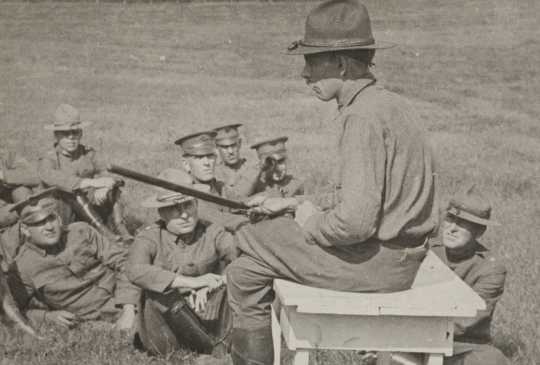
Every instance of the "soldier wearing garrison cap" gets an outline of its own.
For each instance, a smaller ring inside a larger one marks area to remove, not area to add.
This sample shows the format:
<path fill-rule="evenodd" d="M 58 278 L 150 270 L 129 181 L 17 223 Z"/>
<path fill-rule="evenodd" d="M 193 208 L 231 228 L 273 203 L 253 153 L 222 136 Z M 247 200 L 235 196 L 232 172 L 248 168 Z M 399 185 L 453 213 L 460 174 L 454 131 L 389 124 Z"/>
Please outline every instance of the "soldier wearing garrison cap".
<path fill-rule="evenodd" d="M 35 194 L 11 207 L 18 212 L 20 219 L 20 228 L 23 235 L 23 243 L 14 259 L 21 284 L 15 294 L 20 306 L 27 310 L 28 315 L 37 321 L 46 320 L 70 328 L 83 320 L 108 319 L 117 315 L 116 329 L 129 330 L 133 324 L 135 315 L 135 306 L 138 300 L 139 290 L 129 282 L 123 273 L 127 250 L 116 242 L 111 242 L 87 223 L 81 222 L 64 225 L 57 212 L 56 201 L 52 195 L 54 187 Z"/>
<path fill-rule="evenodd" d="M 198 201 L 192 197 L 156 187 L 155 193 L 142 202 L 142 207 L 156 209 L 160 218 L 156 223 L 146 228 L 138 234 L 129 250 L 127 273 L 129 279 L 143 290 L 139 320 L 139 333 L 142 344 L 151 353 L 165 355 L 186 346 L 196 351 L 211 352 L 224 354 L 226 339 L 231 319 L 224 284 L 223 268 L 236 257 L 236 249 L 232 235 L 219 225 L 199 218 L 198 209 Z M 187 312 L 203 321 L 204 325 L 197 329 L 217 338 L 223 338 L 225 342 L 218 342 L 218 348 L 207 347 L 204 343 L 188 340 L 196 337 L 197 332 L 182 321 L 185 310 L 178 312 L 173 308 L 187 306 L 193 310 Z M 166 169 L 158 177 L 177 184 L 186 185 L 191 184 L 191 177 L 180 170 Z M 192 187 L 204 189 L 205 185 L 197 184 Z"/>
<path fill-rule="evenodd" d="M 263 139 L 250 146 L 256 151 L 259 160 L 260 172 L 253 194 L 260 194 L 269 197 L 290 197 L 304 194 L 303 182 L 287 172 L 287 154 L 286 143 L 289 137 L 278 137 Z"/>
<path fill-rule="evenodd" d="M 238 129 L 243 124 L 232 124 L 219 127 L 213 130 L 217 133 L 215 140 L 220 159 L 216 166 L 216 178 L 224 182 L 231 195 L 230 197 L 243 198 L 250 196 L 254 193 L 255 186 L 258 180 L 259 170 L 255 164 L 241 156 L 241 152 L 242 140 Z"/>
<path fill-rule="evenodd" d="M 55 186 L 61 191 L 59 195 L 62 200 L 60 207 L 63 219 L 67 223 L 79 220 L 92 221 L 99 221 L 111 236 L 118 235 L 131 238 L 125 224 L 122 205 L 119 200 L 122 181 L 104 174 L 106 170 L 106 164 L 103 158 L 92 148 L 81 144 L 83 129 L 93 124 L 82 119 L 78 110 L 69 104 L 61 104 L 56 110 L 54 116 L 54 122 L 45 126 L 46 130 L 53 131 L 54 139 L 54 148 L 39 159 L 38 172 L 44 186 Z M 80 195 L 89 201 L 89 208 L 84 210 L 81 208 L 76 195 Z"/>
<path fill-rule="evenodd" d="M 182 150 L 182 163 L 184 171 L 191 176 L 193 184 L 197 184 L 204 188 L 205 191 L 219 196 L 230 197 L 226 187 L 224 183 L 216 178 L 215 173 L 215 166 L 217 157 L 215 137 L 218 134 L 214 131 L 203 131 L 184 136 L 175 141 L 175 144 L 180 146 Z M 231 213 L 225 208 L 214 203 L 201 201 L 199 205 L 199 211 L 201 218 L 227 227 L 234 226 L 240 217 Z"/>
<path fill-rule="evenodd" d="M 488 200 L 480 193 L 476 187 L 472 186 L 458 193 L 450 199 L 443 222 L 441 226 L 440 235 L 432 244 L 433 251 L 466 283 L 485 301 L 487 309 L 479 312 L 475 318 L 456 322 L 454 330 L 454 338 L 456 342 L 455 355 L 451 358 L 445 358 L 445 364 L 481 365 L 499 365 L 507 364 L 507 360 L 501 352 L 491 345 L 491 335 L 490 330 L 492 319 L 496 304 L 503 294 L 506 275 L 506 270 L 503 264 L 482 244 L 478 240 L 489 226 L 496 226 L 500 225 L 491 218 L 491 206 Z"/>
<path fill-rule="evenodd" d="M 339 129 L 337 168 L 339 172 L 337 183 L 340 187 L 339 201 L 334 207 L 323 211 L 299 197 L 256 199 L 248 203 L 264 213 L 273 213 L 294 210 L 296 223 L 285 217 L 264 220 L 254 225 L 246 225 L 236 234 L 242 254 L 227 269 L 227 283 L 230 301 L 235 320 L 232 338 L 233 364 L 273 364 L 270 312 L 273 279 L 278 277 L 317 287 L 358 292 L 389 292 L 409 289 L 427 250 L 425 243 L 438 224 L 438 211 L 434 159 L 422 130 L 416 126 L 419 118 L 404 97 L 381 88 L 370 69 L 376 50 L 392 46 L 374 39 L 366 7 L 357 0 L 330 0 L 319 3 L 307 16 L 304 38 L 291 44 L 286 53 L 304 56 L 305 66 L 301 74 L 316 97 L 323 101 L 335 100 L 339 114 L 331 123 Z"/>

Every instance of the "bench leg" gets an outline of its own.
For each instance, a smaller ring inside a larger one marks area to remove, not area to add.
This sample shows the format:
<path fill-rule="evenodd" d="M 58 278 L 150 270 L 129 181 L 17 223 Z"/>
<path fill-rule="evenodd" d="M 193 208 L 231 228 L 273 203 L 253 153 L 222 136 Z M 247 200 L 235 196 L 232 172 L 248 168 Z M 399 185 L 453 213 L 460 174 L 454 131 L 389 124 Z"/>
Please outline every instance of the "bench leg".
<path fill-rule="evenodd" d="M 271 313 L 272 335 L 273 340 L 274 356 L 274 365 L 280 365 L 281 355 L 281 343 L 282 333 L 279 321 L 275 312 L 274 308 L 272 306 Z"/>
<path fill-rule="evenodd" d="M 441 365 L 443 364 L 444 356 L 443 354 L 426 354 L 425 358 L 424 365 Z"/>
<path fill-rule="evenodd" d="M 293 365 L 308 365 L 309 363 L 309 351 L 307 350 L 297 350 L 295 353 L 294 358 Z"/>

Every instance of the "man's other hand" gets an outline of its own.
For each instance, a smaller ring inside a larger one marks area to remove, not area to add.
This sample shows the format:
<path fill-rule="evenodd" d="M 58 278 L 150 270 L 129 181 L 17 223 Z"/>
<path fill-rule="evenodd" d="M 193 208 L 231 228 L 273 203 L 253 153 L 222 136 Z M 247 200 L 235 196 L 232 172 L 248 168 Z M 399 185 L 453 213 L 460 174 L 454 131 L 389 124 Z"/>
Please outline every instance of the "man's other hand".
<path fill-rule="evenodd" d="M 46 312 L 45 316 L 45 320 L 67 328 L 71 328 L 75 327 L 78 322 L 76 316 L 72 313 L 67 311 L 61 310 L 56 311 L 50 311 Z"/>
<path fill-rule="evenodd" d="M 295 216 L 295 221 L 303 228 L 305 224 L 309 217 L 320 212 L 321 210 L 312 203 L 311 202 L 306 200 L 297 206 Z"/>

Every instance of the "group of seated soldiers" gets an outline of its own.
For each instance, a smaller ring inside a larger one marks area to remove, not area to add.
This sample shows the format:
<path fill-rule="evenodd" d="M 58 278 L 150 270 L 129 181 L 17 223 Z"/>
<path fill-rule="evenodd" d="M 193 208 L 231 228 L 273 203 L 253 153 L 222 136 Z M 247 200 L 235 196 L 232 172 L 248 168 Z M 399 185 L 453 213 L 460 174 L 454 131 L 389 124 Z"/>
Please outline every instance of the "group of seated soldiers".
<path fill-rule="evenodd" d="M 157 209 L 159 219 L 132 237 L 126 227 L 120 201 L 121 179 L 107 176 L 105 166 L 94 149 L 81 144 L 82 132 L 87 125 L 74 107 L 64 104 L 56 110 L 54 123 L 46 127 L 54 132 L 54 148 L 41 158 L 36 169 L 12 153 L 5 154 L 0 172 L 1 218 L 0 254 L 6 265 L 16 301 L 36 326 L 48 321 L 71 328 L 81 321 L 98 319 L 115 321 L 117 330 L 136 330 L 139 345 L 152 354 L 166 354 L 183 347 L 221 357 L 230 350 L 230 337 L 233 320 L 225 287 L 228 264 L 238 259 L 239 249 L 235 235 L 236 228 L 246 222 L 246 217 L 216 204 L 199 200 L 183 194 L 156 187 L 154 194 L 141 202 L 143 209 Z M 286 137 L 262 140 L 250 147 L 257 152 L 258 162 L 253 162 L 241 157 L 240 123 L 184 136 L 176 141 L 182 152 L 182 167 L 163 170 L 158 178 L 236 200 L 303 196 L 303 183 L 287 171 Z M 430 246 L 452 269 L 486 301 L 488 308 L 472 320 L 456 323 L 455 339 L 471 345 L 483 363 L 502 363 L 500 352 L 491 346 L 490 326 L 495 306 L 503 292 L 506 273 L 504 267 L 477 240 L 492 222 L 490 204 L 474 187 L 456 195 L 450 201 L 439 233 Z M 270 276 L 278 276 L 279 263 L 262 262 L 251 268 L 255 277 L 259 271 L 271 271 Z M 277 255 L 303 255 L 300 251 L 289 251 L 284 243 Z M 253 299 L 229 294 L 229 300 L 236 301 Z M 235 281 L 230 287 L 238 289 L 246 283 Z M 324 264 L 313 259 L 314 266 Z M 256 292 L 264 297 L 270 293 Z M 456 364 L 463 354 L 457 354 Z"/>

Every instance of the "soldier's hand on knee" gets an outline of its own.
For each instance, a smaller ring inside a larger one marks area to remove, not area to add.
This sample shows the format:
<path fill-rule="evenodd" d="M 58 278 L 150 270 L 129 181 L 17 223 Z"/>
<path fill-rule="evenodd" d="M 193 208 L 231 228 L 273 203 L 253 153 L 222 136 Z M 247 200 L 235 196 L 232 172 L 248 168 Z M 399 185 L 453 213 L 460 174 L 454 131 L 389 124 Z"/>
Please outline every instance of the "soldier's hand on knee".
<path fill-rule="evenodd" d="M 97 205 L 101 205 L 107 200 L 108 194 L 110 190 L 107 188 L 99 188 L 94 191 L 94 198 L 95 202 Z"/>
<path fill-rule="evenodd" d="M 67 328 L 73 328 L 78 322 L 76 315 L 70 312 L 62 310 L 56 311 L 50 311 L 46 312 L 45 316 L 45 320 Z"/>
<path fill-rule="evenodd" d="M 210 273 L 201 276 L 209 290 L 212 291 L 224 285 L 224 280 L 222 275 L 221 275 Z"/>

